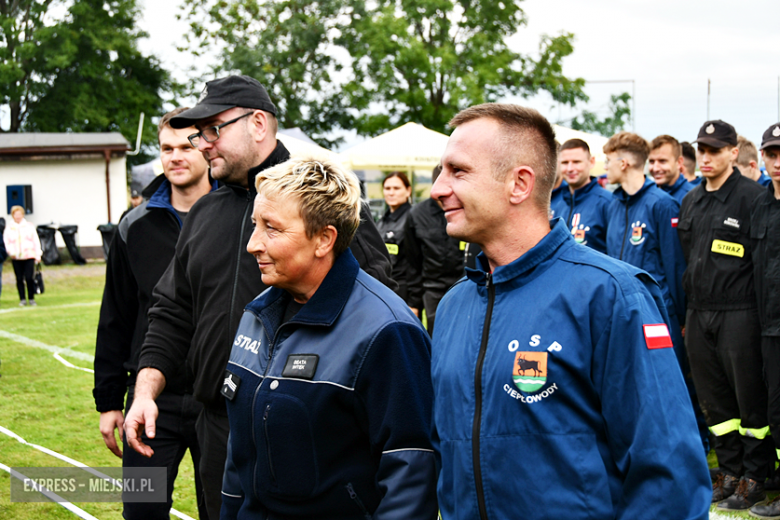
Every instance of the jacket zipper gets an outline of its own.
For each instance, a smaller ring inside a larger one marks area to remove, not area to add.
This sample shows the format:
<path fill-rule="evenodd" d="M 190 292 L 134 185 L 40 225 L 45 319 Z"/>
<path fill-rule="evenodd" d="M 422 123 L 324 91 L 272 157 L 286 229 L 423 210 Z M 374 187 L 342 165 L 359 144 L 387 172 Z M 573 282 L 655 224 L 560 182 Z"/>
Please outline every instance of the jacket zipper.
<path fill-rule="evenodd" d="M 355 491 L 351 483 L 347 483 L 345 487 L 350 497 L 353 501 L 358 507 L 361 511 L 363 515 L 367 520 L 371 520 L 372 517 Z"/>
<path fill-rule="evenodd" d="M 571 232 L 572 224 L 572 218 L 574 213 L 575 203 L 575 197 L 574 193 L 571 193 L 571 201 L 572 201 L 569 213 L 567 222 L 567 226 Z"/>
<path fill-rule="evenodd" d="M 628 233 L 629 223 L 629 210 L 628 203 L 626 203 L 625 220 L 625 229 L 624 234 L 621 245 L 621 249 L 620 253 L 619 260 L 622 260 L 623 253 L 626 239 Z"/>
<path fill-rule="evenodd" d="M 484 520 L 488 519 L 484 494 L 483 484 L 480 466 L 480 431 L 482 407 L 482 370 L 488 344 L 490 325 L 495 296 L 495 288 L 492 282 L 492 274 L 488 272 L 487 277 L 488 302 L 483 331 L 482 340 L 476 366 L 475 377 L 475 393 L 476 397 L 474 418 L 472 432 L 473 467 L 480 519 Z"/>
<path fill-rule="evenodd" d="M 263 417 L 264 429 L 265 435 L 265 439 L 268 461 L 268 465 L 270 472 L 271 478 L 274 485 L 276 485 L 276 477 L 271 457 L 272 453 L 269 437 L 268 430 L 268 419 L 270 408 L 270 404 L 268 404 L 265 409 Z"/>
<path fill-rule="evenodd" d="M 238 244 L 238 254 L 236 260 L 235 274 L 234 279 L 231 296 L 230 309 L 228 317 L 230 327 L 228 333 L 232 331 L 235 335 L 235 330 L 232 326 L 232 322 L 235 305 L 235 300 L 239 277 L 242 252 L 246 252 L 245 246 L 242 246 L 244 229 L 249 209 L 252 205 L 251 203 L 246 205 L 244 214 L 242 219 Z M 247 200 L 251 202 L 251 192 L 247 191 Z"/>

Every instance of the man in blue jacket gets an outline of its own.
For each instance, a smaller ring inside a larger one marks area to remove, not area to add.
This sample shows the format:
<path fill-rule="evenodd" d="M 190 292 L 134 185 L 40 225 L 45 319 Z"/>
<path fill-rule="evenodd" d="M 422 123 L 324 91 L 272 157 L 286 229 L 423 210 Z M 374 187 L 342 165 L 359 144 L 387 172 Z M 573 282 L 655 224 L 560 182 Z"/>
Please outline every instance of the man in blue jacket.
<path fill-rule="evenodd" d="M 606 519 L 707 519 L 710 500 L 710 481 L 686 390 L 674 355 L 660 288 L 645 272 L 577 245 L 564 223 L 548 220 L 550 194 L 555 173 L 555 148 L 553 127 L 537 111 L 513 105 L 483 104 L 462 111 L 449 123 L 454 129 L 442 158 L 443 170 L 431 193 L 443 205 L 450 235 L 482 246 L 478 270 L 472 270 L 442 299 L 432 349 L 436 445 L 442 461 L 437 493 L 443 518 Z"/>
<path fill-rule="evenodd" d="M 670 195 L 680 204 L 685 195 L 694 187 L 681 173 L 684 163 L 681 144 L 674 137 L 667 135 L 660 135 L 651 141 L 648 161 L 649 171 L 658 187 Z"/>
<path fill-rule="evenodd" d="M 562 145 L 559 154 L 559 165 L 569 189 L 561 189 L 560 197 L 551 197 L 551 214 L 554 218 L 561 217 L 569 228 L 577 243 L 587 245 L 600 252 L 606 253 L 607 219 L 607 211 L 611 198 L 609 192 L 601 187 L 597 181 L 591 177 L 590 173 L 595 161 L 586 142 L 579 139 L 570 139 Z"/>

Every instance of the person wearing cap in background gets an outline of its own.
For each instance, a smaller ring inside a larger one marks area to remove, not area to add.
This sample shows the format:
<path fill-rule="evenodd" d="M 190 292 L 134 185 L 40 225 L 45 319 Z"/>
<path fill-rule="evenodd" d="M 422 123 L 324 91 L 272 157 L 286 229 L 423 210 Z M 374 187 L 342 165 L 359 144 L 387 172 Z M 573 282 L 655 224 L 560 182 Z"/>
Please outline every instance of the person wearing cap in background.
<path fill-rule="evenodd" d="M 133 181 L 131 184 L 131 189 L 130 206 L 124 211 L 120 217 L 119 221 L 121 222 L 127 214 L 135 208 L 139 206 L 143 201 L 142 187 L 138 181 Z"/>
<path fill-rule="evenodd" d="M 677 228 L 687 266 L 682 280 L 689 304 L 686 319 L 685 343 L 700 404 L 715 439 L 714 448 L 722 472 L 713 485 L 712 501 L 725 510 L 744 510 L 765 499 L 764 482 L 770 474 L 774 457 L 767 416 L 767 389 L 762 376 L 761 338 L 753 270 L 750 213 L 754 202 L 764 188 L 742 175 L 734 165 L 738 155 L 737 134 L 733 126 L 720 120 L 704 122 L 697 137 L 697 158 L 704 180 L 684 198 Z"/>
<path fill-rule="evenodd" d="M 683 167 L 684 160 L 680 143 L 674 137 L 667 135 L 659 135 L 650 144 L 650 153 L 648 159 L 649 172 L 655 181 L 657 186 L 673 197 L 680 204 L 685 195 L 694 187 L 680 172 Z"/>
<path fill-rule="evenodd" d="M 751 237 L 753 246 L 752 250 L 759 319 L 761 324 L 761 347 L 764 364 L 764 376 L 768 389 L 768 421 L 777 454 L 780 458 L 780 122 L 769 127 L 762 136 L 761 153 L 771 182 L 755 202 L 751 217 Z M 760 518 L 780 519 L 780 494 L 768 504 L 756 504 L 750 510 L 751 514 Z"/>
<path fill-rule="evenodd" d="M 772 183 L 771 178 L 767 175 L 762 173 L 758 165 L 759 161 L 758 151 L 754 143 L 740 135 L 738 141 L 739 154 L 736 162 L 736 166 L 742 175 L 755 181 L 763 186 L 767 186 Z"/>
<path fill-rule="evenodd" d="M 581 139 L 570 139 L 563 143 L 558 154 L 558 168 L 567 184 L 567 189 L 562 189 L 559 197 L 551 197 L 551 218 L 562 218 L 574 237 L 577 243 L 588 246 L 602 253 L 606 253 L 606 247 L 608 208 L 612 198 L 610 193 L 599 185 L 598 181 L 590 176 L 590 172 L 595 163 L 595 157 L 591 155 L 589 145 Z"/>
<path fill-rule="evenodd" d="M 196 425 L 198 441 L 202 449 L 200 470 L 209 518 L 218 518 L 221 505 L 221 490 L 229 429 L 224 398 L 220 393 L 230 349 L 244 306 L 265 289 L 256 260 L 245 248 L 253 229 L 251 217 L 255 195 L 254 178 L 261 171 L 286 161 L 291 155 L 277 137 L 276 109 L 263 86 L 254 78 L 234 75 L 207 82 L 196 106 L 171 119 L 173 129 L 194 126 L 200 131 L 189 136 L 190 143 L 197 147 L 210 164 L 212 177 L 224 184 L 193 207 L 182 230 L 172 263 L 155 288 L 153 304 L 149 312 L 149 327 L 139 359 L 134 402 L 124 421 L 130 447 L 149 457 L 153 451 L 139 437 L 144 429 L 149 437 L 154 435 L 157 410 L 154 400 L 165 387 L 167 379 L 177 372 L 185 359 L 194 376 L 193 396 L 204 405 Z M 361 207 L 361 224 L 349 247 L 363 269 L 384 283 L 392 285 L 389 255 L 364 203 Z"/>
<path fill-rule="evenodd" d="M 683 157 L 683 163 L 680 168 L 680 172 L 691 185 L 691 190 L 701 182 L 702 178 L 696 175 L 696 166 L 697 166 L 695 149 L 693 147 L 689 142 L 685 141 L 680 143 L 681 147 L 681 153 Z"/>

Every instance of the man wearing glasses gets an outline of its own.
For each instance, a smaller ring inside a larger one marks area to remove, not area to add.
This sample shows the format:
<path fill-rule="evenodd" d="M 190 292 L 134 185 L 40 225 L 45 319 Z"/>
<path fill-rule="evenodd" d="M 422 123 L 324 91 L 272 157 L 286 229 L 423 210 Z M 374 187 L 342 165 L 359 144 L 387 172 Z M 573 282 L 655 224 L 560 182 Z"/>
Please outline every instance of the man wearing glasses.
<path fill-rule="evenodd" d="M 160 394 L 170 376 L 185 362 L 192 377 L 193 395 L 205 406 L 195 425 L 202 454 L 199 466 L 209 517 L 218 519 L 221 505 L 221 491 L 229 427 L 224 398 L 220 395 L 225 367 L 244 306 L 265 289 L 254 257 L 245 250 L 253 228 L 251 217 L 255 195 L 254 180 L 257 173 L 287 160 L 291 154 L 276 138 L 276 109 L 265 89 L 257 80 L 244 76 L 227 76 L 207 83 L 196 106 L 171 119 L 172 128 L 195 127 L 200 131 L 189 136 L 210 164 L 212 177 L 224 185 L 194 205 L 183 228 L 173 261 L 155 289 L 153 305 L 149 312 L 149 327 L 140 356 L 134 403 L 126 418 L 125 427 L 129 444 L 142 455 L 150 456 L 152 452 L 141 433 L 154 437 L 157 409 L 154 399 Z M 390 262 L 381 238 L 364 206 L 359 228 L 350 248 L 364 270 L 389 285 Z"/>

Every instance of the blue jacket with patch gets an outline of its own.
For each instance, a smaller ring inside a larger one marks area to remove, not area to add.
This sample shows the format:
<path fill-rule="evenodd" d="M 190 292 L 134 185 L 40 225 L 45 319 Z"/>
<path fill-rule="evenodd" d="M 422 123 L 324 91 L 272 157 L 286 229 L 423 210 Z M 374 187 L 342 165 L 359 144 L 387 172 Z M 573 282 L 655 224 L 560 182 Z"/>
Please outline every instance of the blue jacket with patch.
<path fill-rule="evenodd" d="M 658 187 L 652 179 L 646 179 L 644 184 L 638 192 L 630 196 L 621 188 L 615 190 L 609 210 L 609 218 L 607 242 L 607 255 L 629 263 L 649 273 L 660 285 L 668 311 L 674 314 L 680 324 L 685 324 L 685 296 L 682 286 L 682 278 L 686 265 L 676 228 L 680 205 L 677 201 Z"/>
<path fill-rule="evenodd" d="M 290 295 L 281 289 L 269 288 L 246 307 L 232 348 L 222 391 L 227 400 L 230 434 L 223 486 L 222 519 L 399 519 L 436 519 L 435 460 L 431 442 L 432 389 L 430 377 L 430 341 L 420 322 L 397 295 L 362 270 L 349 250 L 341 254 L 314 295 L 293 318 L 280 326 Z"/>
<path fill-rule="evenodd" d="M 562 202 L 563 193 L 568 191 L 568 185 L 566 181 L 562 181 L 559 187 L 552 190 L 551 195 L 551 199 L 549 219 L 559 218 L 561 215 L 555 211 L 561 212 L 559 206 Z"/>
<path fill-rule="evenodd" d="M 599 185 L 596 179 L 591 179 L 589 183 L 578 189 L 572 194 L 569 189 L 562 190 L 559 197 L 551 202 L 551 214 L 553 218 L 561 217 L 567 225 L 575 239 L 580 244 L 587 245 L 600 252 L 606 253 L 606 247 L 608 208 L 612 198 L 610 193 Z"/>
<path fill-rule="evenodd" d="M 564 225 L 559 221 L 545 238 L 517 260 L 490 273 L 474 269 L 445 296 L 438 309 L 432 349 L 432 369 L 435 398 L 434 417 L 441 468 L 437 491 L 443 520 L 458 519 L 707 519 L 711 499 L 711 484 L 688 394 L 671 347 L 668 334 L 659 336 L 657 327 L 645 327 L 664 323 L 664 312 L 658 287 L 645 272 L 577 245 Z"/>
<path fill-rule="evenodd" d="M 689 182 L 683 175 L 679 175 L 678 180 L 672 185 L 661 185 L 661 189 L 671 196 L 680 204 L 687 193 L 696 186 Z"/>

